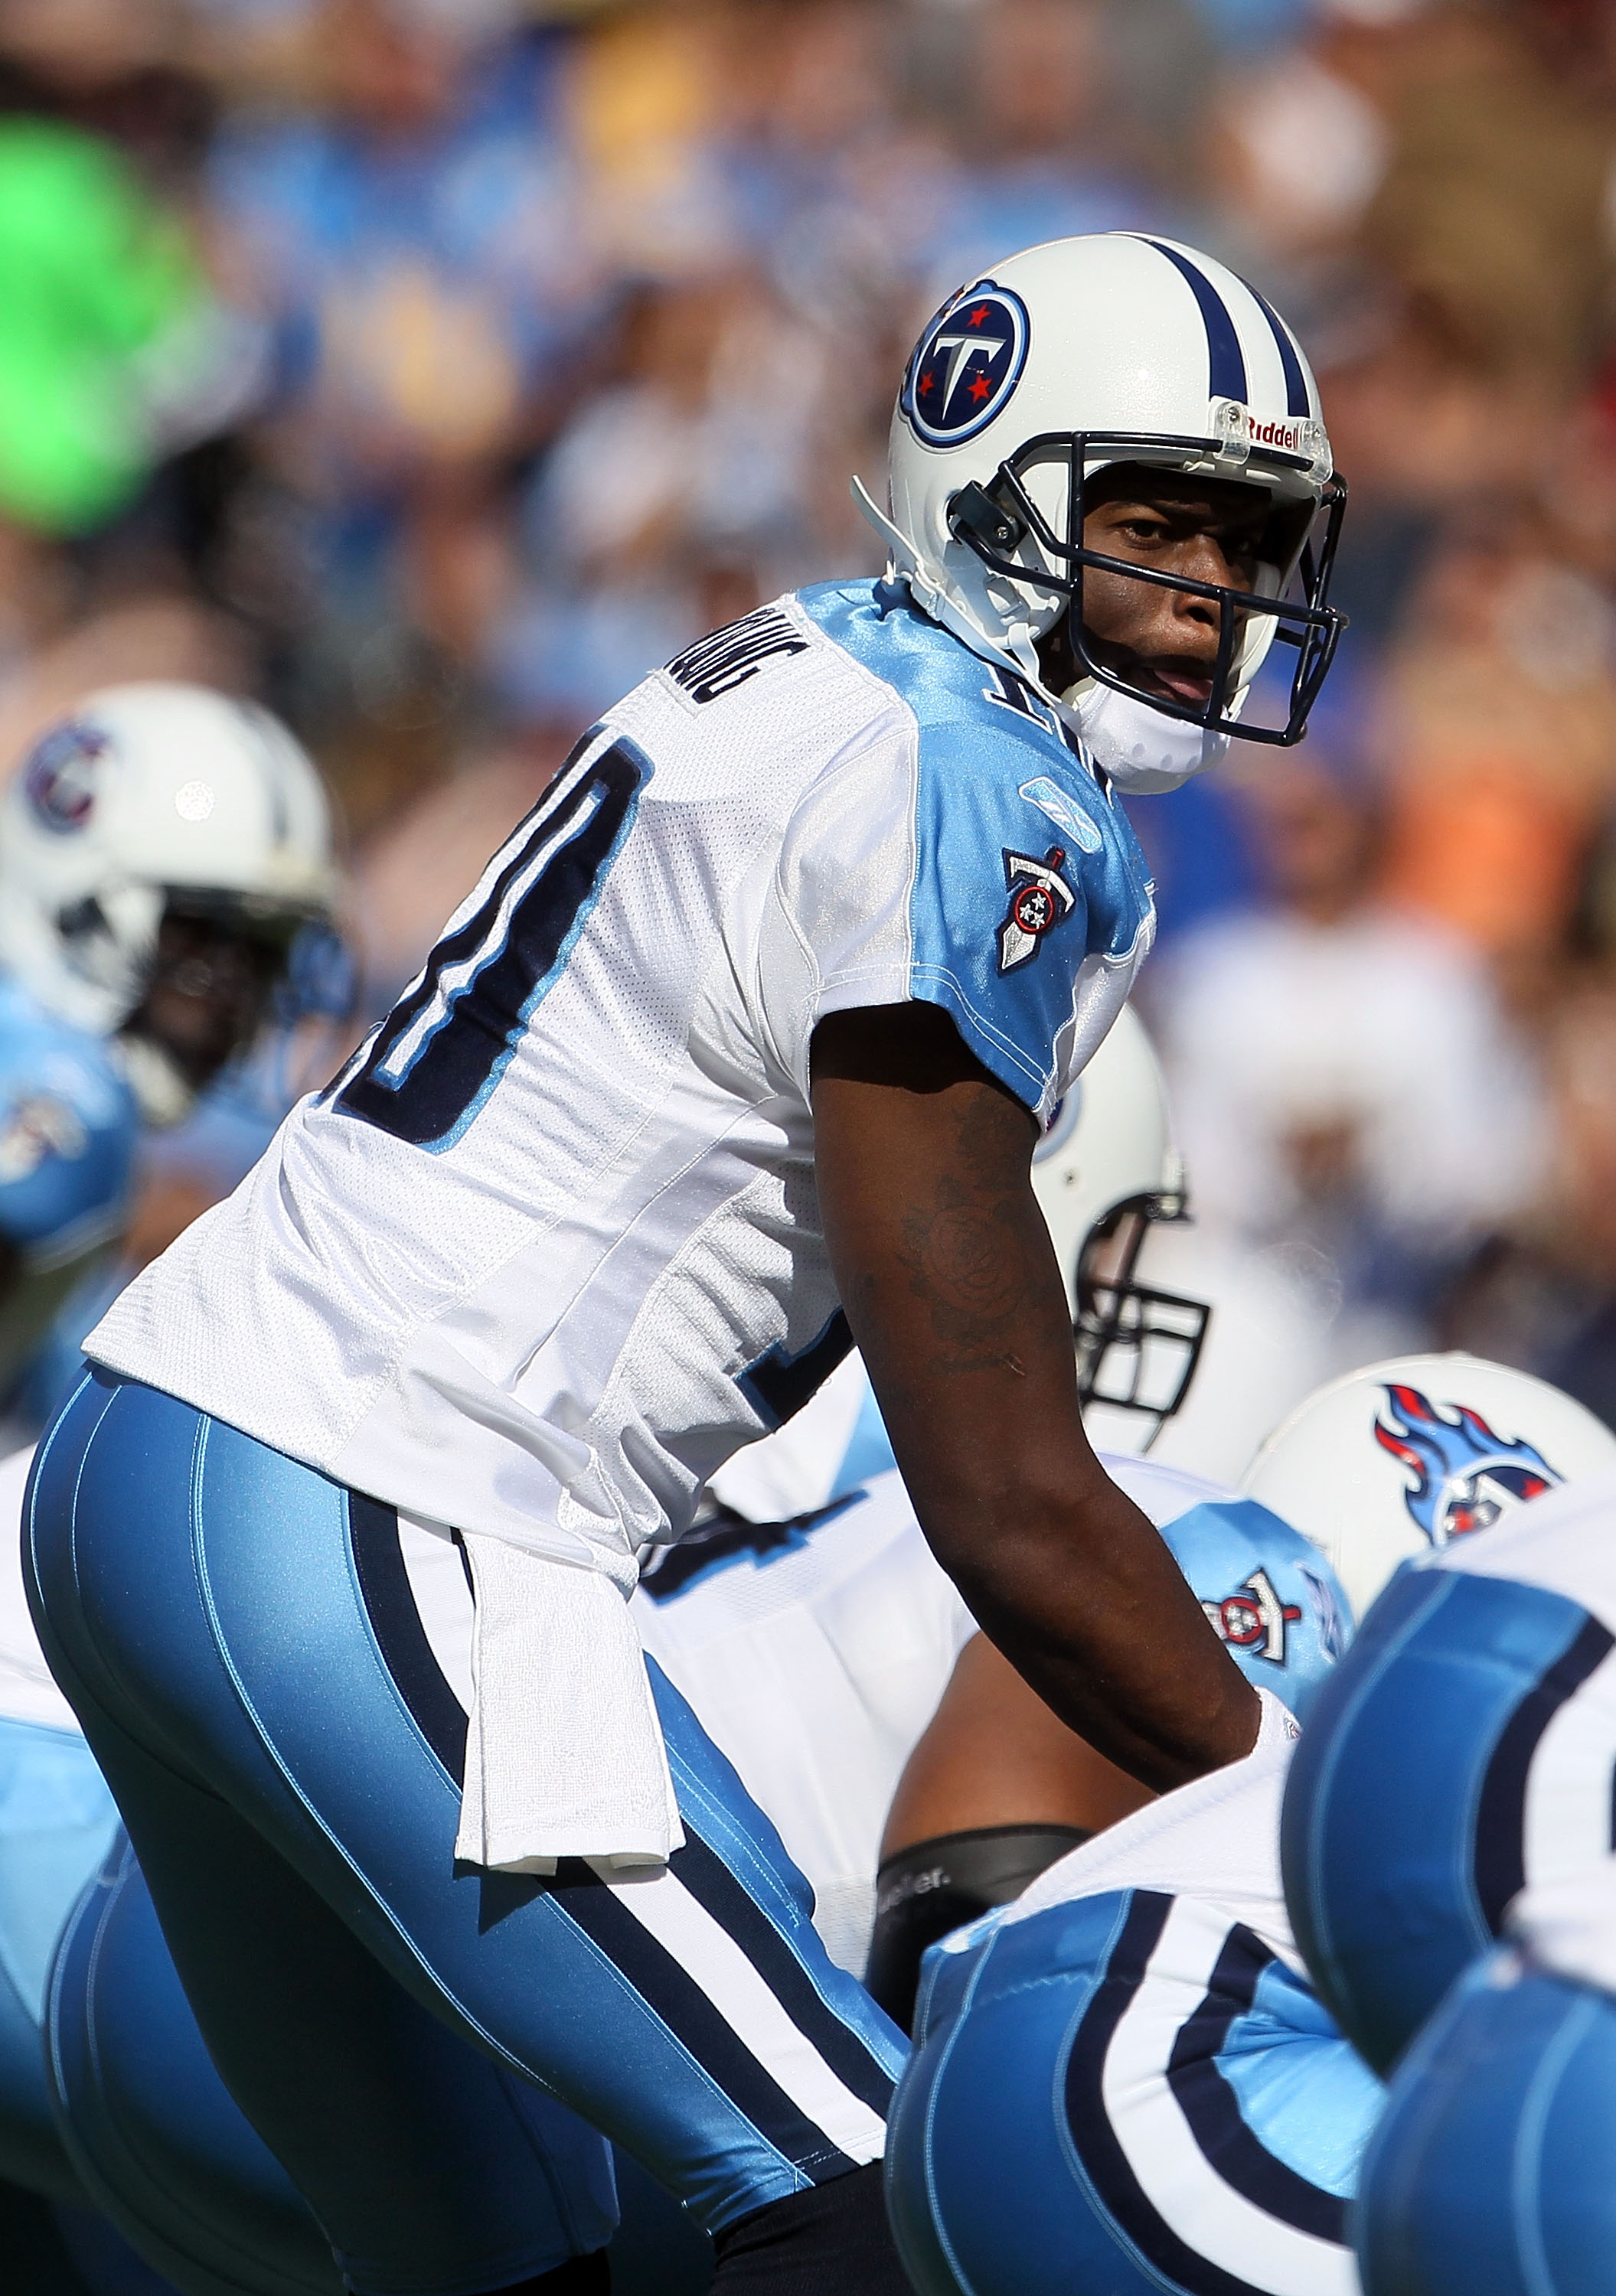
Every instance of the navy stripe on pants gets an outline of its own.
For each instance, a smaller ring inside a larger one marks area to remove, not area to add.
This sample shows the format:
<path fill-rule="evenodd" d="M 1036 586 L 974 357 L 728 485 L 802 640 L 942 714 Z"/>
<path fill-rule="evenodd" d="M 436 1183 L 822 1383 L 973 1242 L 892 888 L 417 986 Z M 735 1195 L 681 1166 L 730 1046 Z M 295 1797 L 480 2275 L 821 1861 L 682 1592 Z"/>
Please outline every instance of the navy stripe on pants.
<path fill-rule="evenodd" d="M 40 1449 L 28 1508 L 26 1564 L 43 1641 L 123 1809 L 166 1935 L 211 2052 L 240 2103 L 311 2200 L 340 2251 L 366 2259 L 359 2284 L 391 2292 L 386 2245 L 365 2209 L 360 2133 L 387 2135 L 379 2100 L 408 2072 L 388 2031 L 385 1988 L 360 1980 L 368 1966 L 546 2094 L 554 2220 L 574 2251 L 610 2234 L 601 2149 L 575 2113 L 633 2152 L 712 2229 L 880 2155 L 886 2104 L 906 2045 L 855 1981 L 829 1961 L 810 1923 L 811 1898 L 773 1831 L 675 1693 L 652 1672 L 688 1844 L 667 1867 L 617 1873 L 570 1860 L 553 1881 L 455 1867 L 463 1721 L 412 1613 L 388 1512 L 167 1396 L 97 1371 L 86 1379 Z M 309 2136 L 317 2105 L 388 2061 L 367 2113 Z M 334 2139 L 340 2176 L 314 2194 L 308 2158 Z M 348 2241 L 339 2219 L 350 2197 L 364 2237 Z M 450 2293 L 445 2273 L 398 2284 Z M 499 2284 L 460 2276 L 457 2290 Z"/>

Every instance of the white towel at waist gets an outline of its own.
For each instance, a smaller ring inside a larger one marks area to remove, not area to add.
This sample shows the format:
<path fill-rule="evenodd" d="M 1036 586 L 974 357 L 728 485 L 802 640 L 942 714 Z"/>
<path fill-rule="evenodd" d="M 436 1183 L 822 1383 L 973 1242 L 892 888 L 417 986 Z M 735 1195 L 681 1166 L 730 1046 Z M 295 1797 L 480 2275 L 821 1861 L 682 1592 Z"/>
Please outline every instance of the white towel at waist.
<path fill-rule="evenodd" d="M 473 1700 L 469 1721 L 457 1859 L 486 1867 L 533 1874 L 553 1873 L 558 1857 L 581 1856 L 628 1864 L 664 1862 L 684 1840 L 669 1767 L 638 1636 L 623 1592 L 602 1571 L 562 1563 L 486 1536 L 462 1535 L 476 1595 L 472 1654 Z"/>

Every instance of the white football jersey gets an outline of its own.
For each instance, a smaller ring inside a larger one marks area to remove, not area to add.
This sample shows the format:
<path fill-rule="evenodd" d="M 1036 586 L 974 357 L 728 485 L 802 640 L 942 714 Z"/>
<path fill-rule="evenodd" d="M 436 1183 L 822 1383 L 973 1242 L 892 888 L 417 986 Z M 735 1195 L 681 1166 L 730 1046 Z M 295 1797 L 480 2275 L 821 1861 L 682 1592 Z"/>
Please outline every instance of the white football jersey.
<path fill-rule="evenodd" d="M 1150 889 L 1137 842 L 1096 774 L 1029 690 L 979 659 L 880 582 L 794 594 L 703 641 L 643 683 L 585 739 L 450 922 L 421 975 L 331 1087 L 295 1109 L 257 1169 L 127 1290 L 86 1344 L 93 1358 L 179 1397 L 348 1485 L 412 1511 L 634 1584 L 638 1550 L 686 1529 L 706 1480 L 739 1445 L 783 1421 L 847 1349 L 816 1201 L 808 1062 L 814 1026 L 833 1010 L 915 999 L 941 1006 L 985 1066 L 1037 1114 L 1050 1111 L 1120 1009 L 1153 929 Z"/>
<path fill-rule="evenodd" d="M 948 1682 L 958 1652 L 978 1629 L 962 1598 L 929 1551 L 899 1475 L 890 1471 L 817 1520 L 764 1525 L 729 1521 L 709 1527 L 669 1551 L 645 1578 L 631 1606 L 644 1649 L 658 1660 L 775 1825 L 815 1891 L 815 1923 L 833 1959 L 862 1977 L 873 1922 L 879 1846 L 897 1780 Z"/>
<path fill-rule="evenodd" d="M 816 1895 L 815 1923 L 834 1960 L 862 1977 L 873 1924 L 880 1844 L 892 1797 L 912 1750 L 931 1717 L 976 1622 L 928 1547 L 899 1475 L 889 1471 L 816 1520 L 710 1524 L 668 1553 L 647 1575 L 630 1608 L 645 1650 L 656 1658 L 775 1826 Z M 1185 1472 L 1132 1459 L 1106 1458 L 1107 1470 L 1160 1528 L 1230 1494 Z"/>

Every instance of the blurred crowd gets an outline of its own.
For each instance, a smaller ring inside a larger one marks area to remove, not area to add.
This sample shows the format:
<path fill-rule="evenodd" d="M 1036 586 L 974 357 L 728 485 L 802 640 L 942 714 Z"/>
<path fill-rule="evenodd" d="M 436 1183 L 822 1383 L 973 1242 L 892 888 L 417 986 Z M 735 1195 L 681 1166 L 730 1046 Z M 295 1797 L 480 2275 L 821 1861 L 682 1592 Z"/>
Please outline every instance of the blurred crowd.
<path fill-rule="evenodd" d="M 1434 1341 L 1540 1369 L 1616 1421 L 1616 4 L 1598 0 L 704 0 L 562 8 L 504 0 L 0 0 L 0 756 L 86 686 L 132 675 L 195 676 L 267 700 L 309 744 L 348 824 L 359 1016 L 384 1009 L 478 868 L 595 712 L 690 638 L 790 586 L 879 566 L 848 493 L 854 471 L 878 485 L 896 374 L 926 312 L 996 255 L 1068 232 L 1144 225 L 1206 246 L 1255 282 L 1298 324 L 1321 376 L 1333 443 L 1353 492 L 1336 594 L 1353 624 L 1306 745 L 1252 751 L 1181 795 L 1134 808 L 1158 873 L 1162 934 L 1144 997 L 1166 1058 L 1201 1226 L 1291 1283 L 1336 1364 Z M 217 1109 L 161 1151 L 151 1187 L 198 1200 L 232 1177 L 253 1126 Z M 285 1080 L 239 1083 L 261 1114 Z"/>

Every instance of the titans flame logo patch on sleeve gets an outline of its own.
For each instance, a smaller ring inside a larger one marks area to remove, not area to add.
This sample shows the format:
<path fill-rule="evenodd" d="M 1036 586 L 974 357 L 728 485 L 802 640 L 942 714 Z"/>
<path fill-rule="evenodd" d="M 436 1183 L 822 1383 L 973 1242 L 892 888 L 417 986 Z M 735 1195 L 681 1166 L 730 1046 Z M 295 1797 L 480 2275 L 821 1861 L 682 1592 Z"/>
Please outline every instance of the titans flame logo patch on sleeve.
<path fill-rule="evenodd" d="M 998 970 L 1002 974 L 1014 971 L 1036 957 L 1046 935 L 1071 914 L 1076 906 L 1076 895 L 1059 871 L 1067 856 L 1062 847 L 1051 847 L 1041 860 L 1005 848 L 1002 852 L 1010 898 L 1008 911 L 998 930 Z"/>

